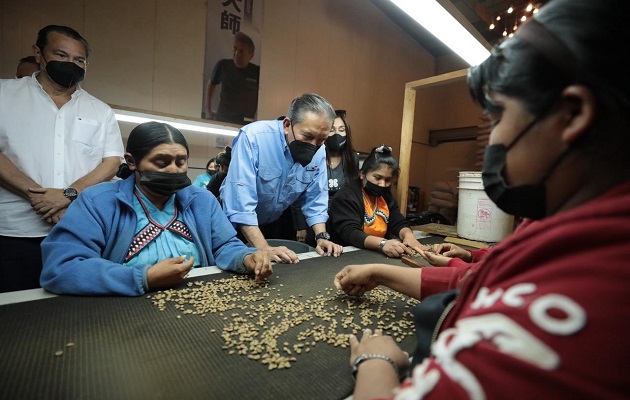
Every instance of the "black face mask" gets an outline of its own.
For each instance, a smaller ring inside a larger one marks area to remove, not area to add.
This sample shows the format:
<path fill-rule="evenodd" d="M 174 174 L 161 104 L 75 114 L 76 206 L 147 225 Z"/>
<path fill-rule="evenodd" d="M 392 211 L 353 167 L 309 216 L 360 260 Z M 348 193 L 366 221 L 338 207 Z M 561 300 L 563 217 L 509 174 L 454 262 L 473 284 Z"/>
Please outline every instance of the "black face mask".
<path fill-rule="evenodd" d="M 368 195 L 373 196 L 383 196 L 387 193 L 390 192 L 390 187 L 384 187 L 377 185 L 373 183 L 368 180 L 366 180 L 366 182 L 363 188 Z"/>
<path fill-rule="evenodd" d="M 140 171 L 141 177 L 138 183 L 144 186 L 152 192 L 159 195 L 166 196 L 170 196 L 191 184 L 190 180 L 185 172 L 181 173 L 170 173 L 154 171 Z"/>
<path fill-rule="evenodd" d="M 217 173 L 217 172 L 216 168 L 215 170 L 207 170 L 208 175 L 212 177 L 213 176 Z"/>
<path fill-rule="evenodd" d="M 295 139 L 289 144 L 289 149 L 294 161 L 300 163 L 304 168 L 310 163 L 314 156 L 321 146 L 317 146 L 309 143 L 297 140 L 293 131 L 293 126 L 291 123 L 291 130 Z"/>
<path fill-rule="evenodd" d="M 507 159 L 507 151 L 531 129 L 539 119 L 535 119 L 507 146 L 500 144 L 488 145 L 485 151 L 482 178 L 485 192 L 494 203 L 502 210 L 508 214 L 531 219 L 543 219 L 547 214 L 545 182 L 567 153 L 568 149 L 562 153 L 543 175 L 536 184 L 529 184 L 514 186 L 510 186 L 503 177 L 502 173 L 505 167 Z"/>
<path fill-rule="evenodd" d="M 331 135 L 326 139 L 325 144 L 327 148 L 333 151 L 341 151 L 345 146 L 347 140 L 346 137 L 339 134 L 334 134 L 332 135 Z"/>
<path fill-rule="evenodd" d="M 63 87 L 68 88 L 74 86 L 83 80 L 85 75 L 85 70 L 77 65 L 73 62 L 55 61 L 47 61 L 42 54 L 42 58 L 47 62 L 45 71 L 54 82 Z"/>

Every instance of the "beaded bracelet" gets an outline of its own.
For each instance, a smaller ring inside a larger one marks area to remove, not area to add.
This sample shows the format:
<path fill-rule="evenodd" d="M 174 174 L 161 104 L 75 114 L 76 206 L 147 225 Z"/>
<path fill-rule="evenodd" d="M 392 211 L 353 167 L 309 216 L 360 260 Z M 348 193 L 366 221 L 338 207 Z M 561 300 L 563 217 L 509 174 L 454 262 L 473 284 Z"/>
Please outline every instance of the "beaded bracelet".
<path fill-rule="evenodd" d="M 358 371 L 358 366 L 365 361 L 372 359 L 380 359 L 386 361 L 391 364 L 395 371 L 397 376 L 399 376 L 399 369 L 395 362 L 389 357 L 385 355 L 381 354 L 361 354 L 353 361 L 352 366 L 352 373 L 355 378 Z"/>

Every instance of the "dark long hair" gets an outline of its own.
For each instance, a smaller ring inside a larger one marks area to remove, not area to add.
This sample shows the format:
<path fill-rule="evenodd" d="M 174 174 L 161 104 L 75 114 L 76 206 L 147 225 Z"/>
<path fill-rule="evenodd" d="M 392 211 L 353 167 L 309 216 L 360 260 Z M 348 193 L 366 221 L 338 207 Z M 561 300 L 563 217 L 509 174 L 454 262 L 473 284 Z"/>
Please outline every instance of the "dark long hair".
<path fill-rule="evenodd" d="M 224 168 L 228 168 L 230 164 L 231 160 L 231 151 L 232 151 L 231 147 L 227 146 L 224 152 L 219 153 L 216 157 L 215 165 L 217 164 L 223 166 Z"/>
<path fill-rule="evenodd" d="M 351 128 L 346 118 L 346 110 L 335 110 L 336 118 L 340 118 L 345 126 L 346 142 L 344 149 L 340 151 L 342 158 L 342 168 L 347 179 L 356 179 L 358 175 L 358 171 L 356 163 L 357 155 L 354 149 L 352 139 Z M 326 148 L 327 161 L 330 159 L 330 150 Z"/>
<path fill-rule="evenodd" d="M 162 144 L 169 144 L 174 143 L 184 146 L 189 156 L 189 148 L 186 140 L 182 133 L 177 129 L 165 123 L 153 122 L 148 122 L 137 125 L 131 132 L 127 141 L 126 152 L 131 154 L 136 165 L 140 164 L 143 158 L 154 148 Z M 123 162 L 118 171 L 117 176 L 124 179 L 134 173 L 129 168 L 127 164 Z"/>

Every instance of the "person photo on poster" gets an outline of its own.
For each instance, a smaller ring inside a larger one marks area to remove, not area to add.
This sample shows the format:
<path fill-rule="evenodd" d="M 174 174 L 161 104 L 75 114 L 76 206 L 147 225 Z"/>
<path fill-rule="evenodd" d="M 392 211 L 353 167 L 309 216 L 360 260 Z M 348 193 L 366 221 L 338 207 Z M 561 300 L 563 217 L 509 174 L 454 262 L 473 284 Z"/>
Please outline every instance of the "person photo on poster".
<path fill-rule="evenodd" d="M 254 55 L 255 47 L 251 37 L 239 31 L 234 37 L 233 54 L 232 59 L 222 59 L 214 67 L 211 78 L 207 87 L 205 118 L 238 124 L 242 124 L 253 121 L 257 109 L 260 67 L 250 62 Z M 212 98 L 219 85 L 221 86 L 220 99 L 217 112 L 212 113 Z"/>
<path fill-rule="evenodd" d="M 210 0 L 208 6 L 204 91 L 202 118 L 241 125 L 254 121 L 257 113 L 260 69 L 256 48 L 260 41 L 260 17 L 262 13 L 262 0 Z M 221 58 L 231 50 L 232 58 Z"/>

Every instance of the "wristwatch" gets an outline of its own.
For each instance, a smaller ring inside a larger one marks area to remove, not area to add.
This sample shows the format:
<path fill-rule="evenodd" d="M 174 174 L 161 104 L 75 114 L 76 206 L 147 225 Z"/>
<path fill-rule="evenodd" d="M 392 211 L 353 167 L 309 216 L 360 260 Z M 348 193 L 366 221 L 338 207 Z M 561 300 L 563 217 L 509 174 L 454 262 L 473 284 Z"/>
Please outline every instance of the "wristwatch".
<path fill-rule="evenodd" d="M 71 201 L 71 202 L 75 200 L 78 196 L 78 192 L 75 188 L 69 187 L 64 189 L 63 190 L 63 195 Z"/>
<path fill-rule="evenodd" d="M 385 238 L 384 238 L 380 241 L 379 246 L 380 250 L 382 251 L 384 247 L 388 240 Z"/>
<path fill-rule="evenodd" d="M 330 240 L 331 237 L 329 233 L 325 231 L 319 233 L 315 236 L 316 240 L 322 239 L 326 240 Z"/>

